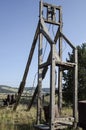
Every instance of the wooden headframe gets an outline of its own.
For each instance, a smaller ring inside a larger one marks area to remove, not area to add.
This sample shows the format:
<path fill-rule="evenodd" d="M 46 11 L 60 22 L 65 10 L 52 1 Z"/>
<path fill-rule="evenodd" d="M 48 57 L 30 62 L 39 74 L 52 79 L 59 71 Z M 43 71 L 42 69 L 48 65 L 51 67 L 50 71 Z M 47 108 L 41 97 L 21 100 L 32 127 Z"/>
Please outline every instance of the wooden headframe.
<path fill-rule="evenodd" d="M 28 109 L 30 109 L 32 105 L 36 95 L 37 95 L 38 100 L 37 103 L 37 124 L 40 124 L 41 120 L 41 113 L 42 105 L 41 107 L 42 102 L 41 101 L 42 81 L 44 79 L 48 69 L 48 66 L 50 66 L 50 118 L 50 130 L 54 130 L 54 125 L 52 125 L 54 121 L 55 117 L 55 79 L 55 68 L 57 65 L 59 69 L 58 76 L 58 97 L 58 102 L 59 112 L 61 112 L 62 104 L 62 70 L 66 70 L 70 68 L 74 69 L 74 105 L 73 112 L 74 122 L 76 125 L 77 119 L 77 83 L 78 79 L 77 68 L 77 51 L 76 47 L 72 44 L 62 32 L 62 10 L 61 6 L 52 5 L 47 3 L 42 3 L 44 2 L 40 1 L 40 9 L 39 20 L 37 28 L 35 34 L 30 52 L 26 66 L 22 80 L 19 87 L 18 94 L 13 110 L 16 110 L 18 104 L 22 93 L 24 89 L 26 80 L 29 70 L 30 65 L 32 60 L 36 45 L 38 37 L 39 38 L 38 53 L 38 83 L 34 93 L 31 101 L 29 105 L 28 103 Z M 63 62 L 62 59 L 62 39 L 64 39 L 67 43 L 73 50 L 75 55 L 75 60 L 73 63 L 67 62 Z M 42 44 L 43 37 L 45 37 L 50 45 L 50 52 L 46 62 L 43 63 L 42 54 Z M 58 28 L 55 36 L 53 41 L 50 35 L 48 29 L 46 25 L 46 23 L 56 25 Z M 47 12 L 46 17 L 43 15 L 43 11 L 46 7 Z M 57 53 L 56 48 L 57 40 L 59 45 L 58 51 L 59 49 L 59 53 Z M 56 13 L 58 10 L 58 22 L 56 18 Z"/>

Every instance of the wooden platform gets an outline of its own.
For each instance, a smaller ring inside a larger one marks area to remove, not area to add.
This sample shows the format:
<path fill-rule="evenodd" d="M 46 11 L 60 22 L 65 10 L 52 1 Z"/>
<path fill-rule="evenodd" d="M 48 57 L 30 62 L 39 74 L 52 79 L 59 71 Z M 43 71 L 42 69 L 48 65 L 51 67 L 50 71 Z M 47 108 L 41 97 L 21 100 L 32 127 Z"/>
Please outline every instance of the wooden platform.
<path fill-rule="evenodd" d="M 62 117 L 55 119 L 54 125 L 55 129 L 56 130 L 60 129 L 58 130 L 65 129 L 68 127 L 72 127 L 73 126 L 74 118 L 73 117 L 69 117 L 63 118 Z M 36 130 L 50 130 L 50 128 L 49 124 L 38 124 L 40 125 L 36 125 L 34 126 Z"/>

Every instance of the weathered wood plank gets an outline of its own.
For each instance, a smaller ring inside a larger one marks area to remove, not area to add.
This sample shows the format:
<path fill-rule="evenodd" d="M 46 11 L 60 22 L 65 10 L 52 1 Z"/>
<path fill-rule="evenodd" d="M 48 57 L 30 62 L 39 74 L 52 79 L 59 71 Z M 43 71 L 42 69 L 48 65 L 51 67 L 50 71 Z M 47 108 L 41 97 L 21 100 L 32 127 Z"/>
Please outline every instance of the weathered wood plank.
<path fill-rule="evenodd" d="M 59 124 L 57 123 L 68 125 L 73 125 L 74 119 L 73 117 L 58 117 L 60 118 L 56 118 L 54 124 Z"/>
<path fill-rule="evenodd" d="M 46 62 L 40 65 L 39 67 L 42 68 L 46 67 L 50 65 L 50 61 L 48 62 Z"/>
<path fill-rule="evenodd" d="M 65 62 L 60 62 L 56 61 L 56 65 L 59 66 L 61 66 L 65 68 L 63 69 L 72 68 L 75 66 L 75 63 Z"/>
<path fill-rule="evenodd" d="M 76 128 L 77 127 L 78 117 L 77 115 L 78 111 L 78 64 L 77 51 L 77 47 L 74 51 L 74 56 L 75 54 L 74 59 L 76 64 L 74 68 L 74 82 L 73 95 L 73 102 L 74 106 L 73 104 L 73 108 L 74 112 L 73 110 L 74 122 L 74 127 Z"/>
<path fill-rule="evenodd" d="M 60 10 L 60 6 L 53 5 L 45 2 L 44 1 L 43 6 L 46 7 L 51 6 L 52 8 L 52 6 L 58 10 Z"/>
<path fill-rule="evenodd" d="M 54 130 L 54 126 L 53 123 L 55 119 L 55 50 L 54 52 L 55 48 L 55 44 L 52 44 L 51 47 L 51 60 L 50 73 L 50 130 Z"/>
<path fill-rule="evenodd" d="M 61 69 L 59 68 L 61 68 L 59 65 L 58 70 L 58 104 L 59 114 L 61 114 L 62 106 L 62 75 L 63 73 Z M 58 45 L 59 43 L 58 49 L 59 47 L 59 55 L 61 63 L 62 61 L 62 38 L 63 37 L 59 36 L 59 40 Z M 62 32 L 62 8 L 60 8 L 58 17 L 59 17 L 60 26 L 59 27 L 60 32 Z"/>

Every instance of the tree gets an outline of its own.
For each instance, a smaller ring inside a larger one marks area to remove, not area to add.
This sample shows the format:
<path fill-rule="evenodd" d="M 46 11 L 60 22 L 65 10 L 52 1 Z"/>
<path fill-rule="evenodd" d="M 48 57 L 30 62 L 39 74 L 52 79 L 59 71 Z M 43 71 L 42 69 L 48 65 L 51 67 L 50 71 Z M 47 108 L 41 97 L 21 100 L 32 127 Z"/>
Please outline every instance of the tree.
<path fill-rule="evenodd" d="M 84 43 L 80 46 L 77 46 L 78 52 L 78 96 L 79 100 L 85 100 L 86 98 L 86 43 Z M 68 70 L 64 72 L 63 73 L 63 81 L 64 79 L 63 88 L 63 97 L 64 101 L 68 104 L 71 104 L 73 101 L 73 70 L 71 69 L 69 70 Z M 69 54 L 69 59 L 67 59 L 67 63 L 69 60 L 69 62 L 73 61 L 74 56 L 73 51 L 71 55 L 69 52 L 68 56 Z"/>

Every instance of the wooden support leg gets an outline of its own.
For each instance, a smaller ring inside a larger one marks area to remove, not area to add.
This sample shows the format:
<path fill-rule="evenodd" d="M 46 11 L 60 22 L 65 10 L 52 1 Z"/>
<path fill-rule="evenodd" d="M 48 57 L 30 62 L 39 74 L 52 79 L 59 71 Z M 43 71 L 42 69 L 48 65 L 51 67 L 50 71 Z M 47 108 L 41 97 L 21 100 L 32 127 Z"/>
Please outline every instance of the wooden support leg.
<path fill-rule="evenodd" d="M 51 56 L 52 54 L 51 58 L 52 62 L 51 60 L 51 66 L 50 70 L 51 68 L 50 73 L 50 116 L 51 114 L 50 121 L 50 130 L 54 130 L 54 123 L 53 125 L 55 118 L 55 49 L 54 51 L 55 47 L 55 44 L 52 44 L 51 47 Z"/>

